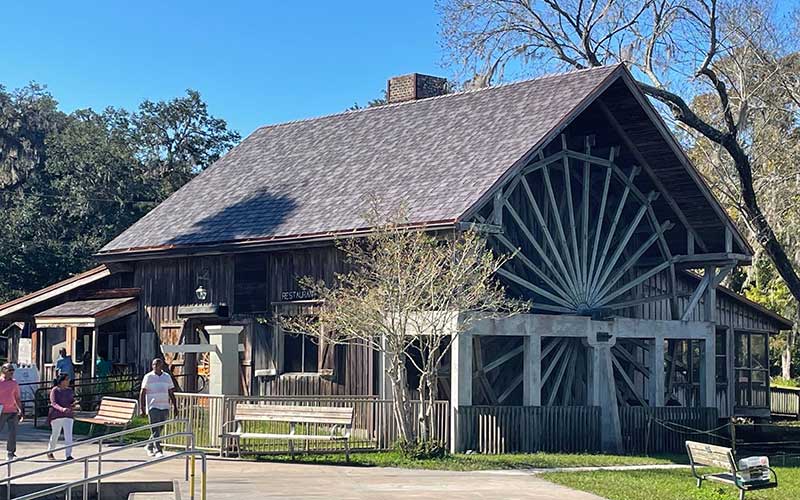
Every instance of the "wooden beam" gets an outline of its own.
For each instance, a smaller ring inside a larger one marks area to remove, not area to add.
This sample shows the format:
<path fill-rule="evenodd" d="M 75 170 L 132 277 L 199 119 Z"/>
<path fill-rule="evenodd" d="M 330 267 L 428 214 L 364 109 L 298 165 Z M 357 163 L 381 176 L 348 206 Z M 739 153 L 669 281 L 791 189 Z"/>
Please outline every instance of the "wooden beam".
<path fill-rule="evenodd" d="M 650 193 L 656 196 L 648 199 L 648 204 L 640 207 L 634 218 L 630 223 L 627 229 L 614 252 L 606 265 L 605 269 L 598 269 L 598 272 L 602 271 L 601 275 L 596 281 L 594 287 L 591 291 L 590 298 L 595 299 L 594 295 L 598 288 L 602 287 L 608 277 L 625 249 L 634 232 L 644 216 L 651 200 L 657 198 L 657 193 Z M 656 225 L 654 235 L 657 239 L 661 231 Z M 642 255 L 638 253 L 637 259 Z"/>
<path fill-rule="evenodd" d="M 579 291 L 577 283 L 569 273 L 561 257 L 561 252 L 558 248 L 550 232 L 545 219 L 542 214 L 526 179 L 522 178 L 521 182 L 534 212 L 534 215 L 540 226 L 547 242 L 553 254 L 554 259 L 564 274 L 564 279 L 570 283 L 570 287 L 574 296 L 578 296 Z M 555 273 L 557 277 L 559 273 Z"/>
<path fill-rule="evenodd" d="M 544 183 L 551 206 L 557 211 L 557 216 L 554 217 L 556 223 L 557 235 L 562 245 L 562 250 L 564 253 L 564 259 L 571 274 L 578 293 L 581 291 L 580 282 L 577 277 L 576 269 L 573 266 L 573 259 L 569 257 L 570 250 L 566 238 L 565 232 L 561 221 L 560 212 L 556 209 L 559 205 L 556 200 L 549 173 L 548 167 L 543 167 L 543 173 Z M 526 181 L 525 186 L 529 187 Z"/>
<path fill-rule="evenodd" d="M 578 299 L 574 285 L 565 281 L 561 274 L 555 271 L 555 267 L 547 254 L 527 227 L 522 219 L 516 211 L 510 204 L 506 204 L 507 209 L 520 230 L 534 249 L 539 255 L 544 263 L 554 271 L 553 275 L 560 284 L 560 287 L 554 285 L 545 272 L 540 270 L 520 251 L 517 255 L 524 264 L 526 259 L 531 266 L 531 270 L 541 277 L 544 275 L 547 278 L 543 280 L 556 290 L 562 293 L 565 299 L 571 296 L 576 302 Z M 495 235 L 495 238 L 507 247 L 515 248 L 513 244 L 503 235 Z M 560 267 L 566 272 L 563 263 L 560 263 Z M 559 259 L 558 254 L 554 254 L 558 262 Z"/>
<path fill-rule="evenodd" d="M 523 375 L 519 374 L 513 379 L 506 390 L 498 396 L 497 401 L 502 404 L 513 392 L 523 381 Z"/>
<path fill-rule="evenodd" d="M 483 371 L 486 372 L 490 371 L 500 366 L 504 363 L 518 355 L 523 354 L 524 346 L 520 344 L 520 346 L 509 351 L 504 354 L 493 361 L 489 363 L 484 366 Z"/>
<path fill-rule="evenodd" d="M 568 309 L 571 307 L 571 304 L 562 298 L 555 295 L 544 289 L 533 284 L 521 277 L 513 273 L 502 268 L 498 268 L 497 273 L 522 286 Z"/>
<path fill-rule="evenodd" d="M 608 303 L 615 298 L 623 294 L 632 288 L 642 283 L 670 266 L 672 262 L 664 262 L 641 275 L 632 281 L 603 298 L 600 298 L 596 304 L 596 306 L 601 306 Z"/>
<path fill-rule="evenodd" d="M 639 171 L 635 166 L 632 170 L 624 189 L 611 226 L 603 246 L 603 249 L 600 255 L 600 260 L 595 271 L 596 271 L 590 282 L 589 289 L 595 289 L 597 278 L 599 278 L 599 270 L 603 269 L 603 265 L 606 259 L 610 246 L 615 234 L 617 225 L 618 225 L 626 202 L 629 195 L 631 186 L 635 177 Z"/>
<path fill-rule="evenodd" d="M 693 244 L 695 239 L 700 247 L 705 251 L 707 250 L 706 245 L 693 228 L 675 200 L 660 180 L 651 166 L 644 156 L 608 107 L 602 100 L 598 99 L 597 104 L 609 122 L 611 126 L 624 143 L 633 156 L 637 163 L 642 166 L 648 176 L 652 181 L 657 190 L 663 194 L 665 200 L 676 215 L 681 223 L 692 236 Z"/>
<path fill-rule="evenodd" d="M 691 315 L 713 278 L 713 272 L 704 274 L 704 275 L 693 293 L 689 302 L 681 317 L 681 321 L 688 321 Z"/>
<path fill-rule="evenodd" d="M 572 193 L 572 181 L 570 173 L 570 169 L 569 158 L 565 157 L 562 162 L 564 189 L 566 196 L 566 201 L 572 247 L 572 256 L 578 284 L 582 289 L 584 296 L 586 293 L 586 284 L 583 276 L 584 272 L 581 268 L 580 261 L 580 252 L 578 248 L 577 228 L 576 228 L 574 204 Z M 562 135 L 562 144 L 564 149 L 567 149 L 566 135 Z"/>
<path fill-rule="evenodd" d="M 499 225 L 473 222 L 460 222 L 458 225 L 459 230 L 464 231 L 474 231 L 479 233 L 488 234 L 501 234 L 503 231 L 503 227 Z"/>
<path fill-rule="evenodd" d="M 598 286 L 602 286 L 602 288 L 593 296 L 594 298 L 601 297 L 611 289 L 638 260 L 652 245 L 658 238 L 659 233 L 671 227 L 671 223 L 668 221 L 645 241 L 618 270 L 608 283 L 603 286 L 604 278 Z"/>
<path fill-rule="evenodd" d="M 612 354 L 611 358 L 614 366 L 617 370 L 620 375 L 627 386 L 630 392 L 639 403 L 640 405 L 644 406 L 648 406 L 646 401 L 640 396 L 636 390 L 635 385 L 619 362 L 616 356 Z"/>
<path fill-rule="evenodd" d="M 555 381 L 551 384 L 553 388 L 548 399 L 547 406 L 552 406 L 559 392 L 562 387 L 561 383 L 567 370 L 570 366 L 574 355 L 575 349 L 574 343 L 568 341 L 564 343 L 569 346 L 569 352 L 564 355 L 564 360 L 560 363 L 560 367 L 557 375 Z"/>

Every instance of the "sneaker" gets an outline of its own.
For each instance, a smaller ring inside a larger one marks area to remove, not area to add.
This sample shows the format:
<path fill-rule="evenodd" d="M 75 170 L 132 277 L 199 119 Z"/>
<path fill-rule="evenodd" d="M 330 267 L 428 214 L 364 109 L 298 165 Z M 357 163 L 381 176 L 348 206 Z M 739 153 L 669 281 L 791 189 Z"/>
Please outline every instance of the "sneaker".
<path fill-rule="evenodd" d="M 69 457 L 66 457 L 65 461 L 72 461 L 75 459 L 71 456 L 67 456 Z"/>
<path fill-rule="evenodd" d="M 162 458 L 164 456 L 163 452 L 159 451 L 154 454 L 155 459 L 156 458 Z"/>
<path fill-rule="evenodd" d="M 148 456 L 150 457 L 154 457 L 156 454 L 157 453 L 153 450 L 149 448 L 147 448 L 146 451 Z"/>
<path fill-rule="evenodd" d="M 17 457 L 15 453 L 9 452 L 7 455 L 7 460 L 10 461 L 16 459 Z"/>
<path fill-rule="evenodd" d="M 47 455 L 47 459 L 52 461 L 56 460 L 55 456 L 52 453 L 48 453 Z"/>

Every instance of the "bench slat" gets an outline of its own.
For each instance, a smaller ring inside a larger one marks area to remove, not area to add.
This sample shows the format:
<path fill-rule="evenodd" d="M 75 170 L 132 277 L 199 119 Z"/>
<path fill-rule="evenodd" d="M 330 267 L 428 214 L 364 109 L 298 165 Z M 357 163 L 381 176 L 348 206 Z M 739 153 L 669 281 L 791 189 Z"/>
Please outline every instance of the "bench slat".
<path fill-rule="evenodd" d="M 293 440 L 307 440 L 330 441 L 338 441 L 347 440 L 348 436 L 338 435 L 307 435 L 297 434 L 293 435 L 285 434 L 253 433 L 242 432 L 244 433 L 234 433 L 225 434 L 226 437 L 238 437 L 244 439 L 270 439 Z"/>
<path fill-rule="evenodd" d="M 288 405 L 272 405 L 236 404 L 234 419 L 238 421 L 266 421 L 347 425 L 352 425 L 353 415 L 353 408 L 323 407 L 312 407 Z"/>

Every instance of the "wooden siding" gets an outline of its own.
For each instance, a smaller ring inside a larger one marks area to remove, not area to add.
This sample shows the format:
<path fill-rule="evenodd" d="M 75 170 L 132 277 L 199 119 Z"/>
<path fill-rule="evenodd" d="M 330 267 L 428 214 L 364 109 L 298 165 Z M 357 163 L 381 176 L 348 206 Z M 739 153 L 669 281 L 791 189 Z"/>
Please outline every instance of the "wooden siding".
<path fill-rule="evenodd" d="M 256 392 L 271 395 L 371 395 L 375 394 L 374 352 L 363 346 L 342 346 L 341 360 L 332 377 L 322 377 L 311 374 L 302 375 L 282 374 L 277 377 L 266 377 L 258 381 L 254 380 L 255 370 L 274 369 L 280 366 L 273 349 L 274 325 L 271 324 L 270 305 L 285 299 L 283 292 L 301 291 L 298 279 L 307 276 L 333 283 L 336 273 L 346 270 L 341 253 L 331 246 L 250 255 L 243 261 L 251 269 L 266 269 L 265 287 L 252 286 L 255 280 L 249 279 L 247 286 L 237 288 L 235 280 L 237 258 L 233 255 L 179 258 L 136 262 L 133 285 L 141 289 L 137 329 L 131 335 L 128 343 L 131 354 L 138 353 L 138 358 L 128 357 L 143 369 L 147 368 L 151 359 L 160 351 L 159 344 L 178 342 L 173 325 L 182 323 L 177 314 L 178 306 L 196 303 L 195 289 L 201 284 L 207 289 L 207 302 L 227 304 L 230 311 L 237 311 L 236 298 L 248 300 L 249 304 L 267 304 L 267 310 L 232 315 L 229 322 L 244 326 L 241 342 L 245 348 L 241 357 L 242 373 L 242 388 L 245 393 Z M 245 297 L 253 291 L 266 294 L 266 301 Z M 259 255 L 267 263 L 264 267 L 252 265 Z M 193 341 L 191 326 L 187 324 L 183 331 Z M 192 355 L 187 355 L 187 363 L 192 363 Z"/>
<path fill-rule="evenodd" d="M 755 308 L 743 302 L 736 300 L 727 294 L 718 290 L 717 294 L 716 315 L 716 324 L 734 329 L 755 330 L 777 333 L 783 328 L 777 321 Z M 661 300 L 640 305 L 620 311 L 621 316 L 643 319 L 664 320 L 671 319 L 667 300 Z M 679 311 L 684 311 L 689 302 L 691 294 L 696 287 L 699 279 L 679 272 L 677 278 L 678 307 Z M 652 277 L 640 286 L 637 295 L 644 296 L 654 296 L 668 293 L 668 282 L 669 276 L 667 271 Z M 702 298 L 691 314 L 689 321 L 704 321 L 704 298 Z"/>

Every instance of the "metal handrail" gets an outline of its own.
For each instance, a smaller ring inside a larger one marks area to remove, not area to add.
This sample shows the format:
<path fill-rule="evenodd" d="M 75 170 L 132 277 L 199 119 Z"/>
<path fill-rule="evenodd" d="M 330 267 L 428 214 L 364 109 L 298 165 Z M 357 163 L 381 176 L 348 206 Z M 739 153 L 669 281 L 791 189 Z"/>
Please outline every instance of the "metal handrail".
<path fill-rule="evenodd" d="M 0 484 L 6 484 L 6 499 L 11 500 L 11 492 L 13 481 L 19 479 L 50 471 L 82 462 L 84 463 L 83 498 L 88 499 L 88 484 L 93 481 L 97 482 L 98 498 L 100 490 L 101 481 L 104 476 L 102 472 L 102 460 L 104 456 L 124 450 L 129 449 L 179 436 L 187 436 L 185 450 L 169 457 L 164 457 L 171 459 L 177 456 L 186 456 L 185 473 L 185 480 L 190 481 L 190 464 L 189 455 L 193 452 L 200 452 L 194 448 L 194 436 L 191 421 L 187 419 L 172 419 L 161 422 L 146 425 L 76 442 L 71 445 L 66 445 L 53 449 L 17 458 L 0 463 L 0 467 L 6 465 L 8 469 L 6 478 L 0 478 Z M 98 452 L 85 456 L 73 461 L 65 461 L 42 468 L 16 475 L 12 475 L 12 467 L 14 463 L 20 462 L 70 448 L 74 448 L 95 443 L 98 444 Z M 112 438 L 117 438 L 145 430 L 164 426 L 175 423 L 183 423 L 187 426 L 185 431 L 172 433 L 110 449 L 103 450 L 103 443 Z M 97 475 L 87 482 L 88 476 L 89 460 L 97 457 Z M 194 458 L 191 462 L 191 480 L 193 486 L 194 476 Z M 152 460 L 137 466 L 143 466 L 156 461 Z M 205 457 L 202 462 L 205 468 Z M 195 492 L 192 490 L 192 500 Z M 159 457 L 158 461 L 163 461 Z"/>
<path fill-rule="evenodd" d="M 66 445 L 49 450 L 21 457 L 17 457 L 11 460 L 0 462 L 0 467 L 42 456 L 59 451 L 63 451 L 69 448 L 73 449 L 85 445 L 99 443 L 115 438 L 123 437 L 126 435 L 141 431 L 163 426 L 169 424 L 183 423 L 189 426 L 191 422 L 187 419 L 173 419 L 161 422 L 123 430 L 111 434 L 107 434 L 93 438 L 79 441 L 75 441 L 72 445 Z"/>
<path fill-rule="evenodd" d="M 67 498 L 71 498 L 73 488 L 84 486 L 84 498 L 87 498 L 87 488 L 88 484 L 97 481 L 98 483 L 102 480 L 113 476 L 141 469 L 145 467 L 163 462 L 184 456 L 191 457 L 191 473 L 189 477 L 190 485 L 190 500 L 195 499 L 195 467 L 194 469 L 195 456 L 200 456 L 201 460 L 201 500 L 206 500 L 207 491 L 207 460 L 205 452 L 198 450 L 190 450 L 174 453 L 176 454 L 155 459 L 136 465 L 86 478 L 25 495 L 21 497 L 16 497 L 12 500 L 30 500 L 62 491 L 67 491 Z"/>

